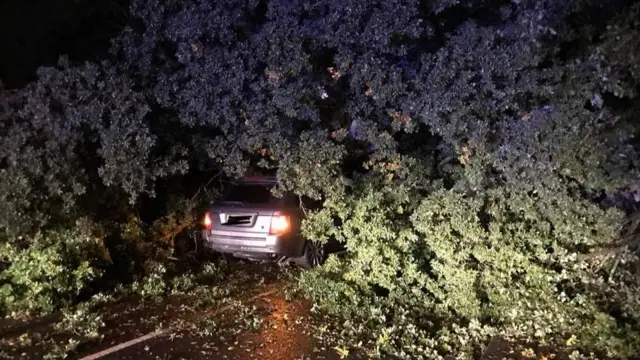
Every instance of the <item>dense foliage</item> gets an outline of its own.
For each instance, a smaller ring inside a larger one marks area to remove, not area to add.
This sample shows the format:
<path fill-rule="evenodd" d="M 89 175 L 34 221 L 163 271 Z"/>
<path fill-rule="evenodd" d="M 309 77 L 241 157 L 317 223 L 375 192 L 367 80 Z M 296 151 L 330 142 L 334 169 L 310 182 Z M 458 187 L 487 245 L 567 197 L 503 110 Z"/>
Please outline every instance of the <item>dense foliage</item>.
<path fill-rule="evenodd" d="M 362 346 L 377 353 L 430 358 L 452 353 L 470 355 L 494 335 L 553 340 L 576 335 L 579 344 L 618 357 L 640 352 L 637 263 L 631 246 L 613 256 L 595 256 L 616 244 L 638 193 L 638 25 L 639 5 L 623 1 L 612 2 L 523 0 L 508 2 L 462 1 L 179 1 L 140 0 L 132 2 L 132 25 L 113 41 L 110 59 L 98 64 L 68 64 L 41 69 L 38 81 L 7 95 L 0 119 L 0 191 L 4 270 L 0 274 L 5 310 L 35 307 L 18 305 L 24 284 L 36 281 L 51 287 L 50 278 L 22 270 L 31 257 L 42 257 L 55 246 L 37 239 L 59 239 L 74 223 L 88 212 L 110 236 L 153 243 L 171 230 L 145 232 L 134 211 L 151 196 L 177 191 L 174 183 L 222 170 L 230 177 L 253 171 L 276 171 L 281 188 L 324 201 L 324 206 L 304 223 L 305 235 L 318 241 L 333 238 L 346 243 L 346 257 L 331 257 L 323 268 L 303 274 L 300 285 L 319 307 L 346 322 L 344 334 L 365 340 Z M 98 273 L 81 271 L 113 252 L 137 249 L 125 241 L 102 252 L 83 251 L 52 262 L 76 281 L 57 288 L 57 297 L 73 294 Z M 155 229 L 183 226 L 169 215 Z"/>

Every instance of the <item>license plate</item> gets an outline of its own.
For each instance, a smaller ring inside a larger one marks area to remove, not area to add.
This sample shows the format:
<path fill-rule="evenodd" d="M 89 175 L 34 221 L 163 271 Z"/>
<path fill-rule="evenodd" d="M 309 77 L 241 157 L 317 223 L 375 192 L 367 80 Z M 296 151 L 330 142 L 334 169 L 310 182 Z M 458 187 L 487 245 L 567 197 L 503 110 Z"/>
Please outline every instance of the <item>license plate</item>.
<path fill-rule="evenodd" d="M 248 215 L 234 216 L 228 215 L 227 214 L 225 223 L 228 224 L 250 224 L 252 219 L 252 215 Z"/>

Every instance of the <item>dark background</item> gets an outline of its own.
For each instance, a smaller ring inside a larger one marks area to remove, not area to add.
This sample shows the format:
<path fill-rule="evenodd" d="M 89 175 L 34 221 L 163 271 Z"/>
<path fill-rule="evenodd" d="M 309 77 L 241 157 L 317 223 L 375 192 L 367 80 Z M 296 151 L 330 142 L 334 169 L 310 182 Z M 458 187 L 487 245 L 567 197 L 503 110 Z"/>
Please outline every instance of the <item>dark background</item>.
<path fill-rule="evenodd" d="M 128 12 L 128 0 L 1 0 L 0 5 L 0 79 L 5 88 L 19 88 L 35 78 L 38 66 L 55 64 L 60 55 L 66 54 L 73 60 L 94 60 L 105 56 L 108 51 L 110 38 L 117 34 L 125 25 Z"/>

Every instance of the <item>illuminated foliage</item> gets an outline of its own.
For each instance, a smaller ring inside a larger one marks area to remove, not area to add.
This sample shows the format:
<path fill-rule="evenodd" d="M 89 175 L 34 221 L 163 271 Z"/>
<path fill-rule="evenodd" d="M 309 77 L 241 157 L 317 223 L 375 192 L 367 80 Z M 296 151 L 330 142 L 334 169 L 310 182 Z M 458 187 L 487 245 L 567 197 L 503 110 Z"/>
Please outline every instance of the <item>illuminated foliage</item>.
<path fill-rule="evenodd" d="M 453 353 L 469 355 L 495 334 L 549 341 L 576 334 L 580 345 L 624 356 L 638 352 L 638 335 L 637 282 L 633 276 L 635 255 L 628 255 L 616 278 L 606 271 L 607 263 L 586 254 L 614 244 L 625 219 L 622 198 L 632 198 L 638 178 L 637 128 L 637 14 L 638 6 L 605 7 L 590 1 L 524 0 L 491 4 L 480 1 L 206 1 L 138 0 L 132 4 L 133 22 L 113 43 L 111 62 L 42 70 L 39 81 L 13 95 L 3 120 L 2 161 L 2 196 L 8 208 L 37 209 L 43 220 L 24 230 L 19 212 L 0 219 L 10 238 L 41 227 L 63 208 L 67 218 L 74 218 L 78 199 L 95 196 L 88 189 L 100 183 L 114 203 L 122 192 L 134 200 L 168 177 L 186 182 L 192 172 L 220 168 L 233 177 L 249 171 L 275 171 L 281 188 L 324 201 L 324 207 L 311 215 L 303 226 L 307 237 L 319 240 L 334 238 L 346 244 L 347 256 L 330 258 L 324 268 L 303 274 L 301 285 L 319 306 L 351 325 L 344 334 L 365 338 L 368 350 L 412 358 L 431 358 Z M 580 18 L 597 13 L 605 14 L 589 29 Z M 54 211 L 44 204 L 66 204 Z M 44 192 L 46 201 L 31 201 Z"/>

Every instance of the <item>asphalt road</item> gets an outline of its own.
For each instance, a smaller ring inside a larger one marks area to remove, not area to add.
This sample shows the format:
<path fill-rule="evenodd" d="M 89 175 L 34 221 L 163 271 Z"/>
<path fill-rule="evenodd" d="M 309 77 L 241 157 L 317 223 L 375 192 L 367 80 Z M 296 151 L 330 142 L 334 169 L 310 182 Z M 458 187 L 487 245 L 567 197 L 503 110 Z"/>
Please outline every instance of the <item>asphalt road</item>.
<path fill-rule="evenodd" d="M 277 267 L 267 264 L 247 264 L 244 270 L 248 275 L 240 279 L 231 280 L 231 292 L 225 301 L 202 310 L 196 310 L 181 303 L 179 299 L 137 308 L 120 303 L 110 311 L 113 316 L 107 320 L 105 336 L 101 343 L 84 348 L 75 358 L 82 359 L 161 329 L 168 329 L 160 335 L 99 358 L 104 360 L 191 359 L 268 359 L 281 360 L 341 359 L 337 351 L 314 337 L 309 303 L 302 299 L 286 299 L 286 278 Z M 341 358 L 357 359 L 356 354 Z M 176 326 L 176 318 L 185 320 Z M 161 326 L 170 323 L 174 325 Z"/>
<path fill-rule="evenodd" d="M 313 359 L 339 359 L 337 352 L 332 349 L 321 350 L 322 346 L 311 334 L 311 329 L 307 327 L 308 307 L 302 300 L 287 301 L 281 292 L 276 292 L 260 298 L 245 306 L 256 307 L 257 314 L 248 317 L 257 316 L 261 323 L 258 330 L 244 329 L 237 334 L 231 327 L 209 336 L 198 335 L 193 331 L 184 331 L 172 332 L 135 345 L 102 358 L 106 360 L 179 359 L 275 359 L 290 360 Z M 220 328 L 227 324 L 233 325 L 235 319 L 226 319 L 225 315 L 238 316 L 235 312 L 217 314 L 216 320 L 220 321 Z"/>

